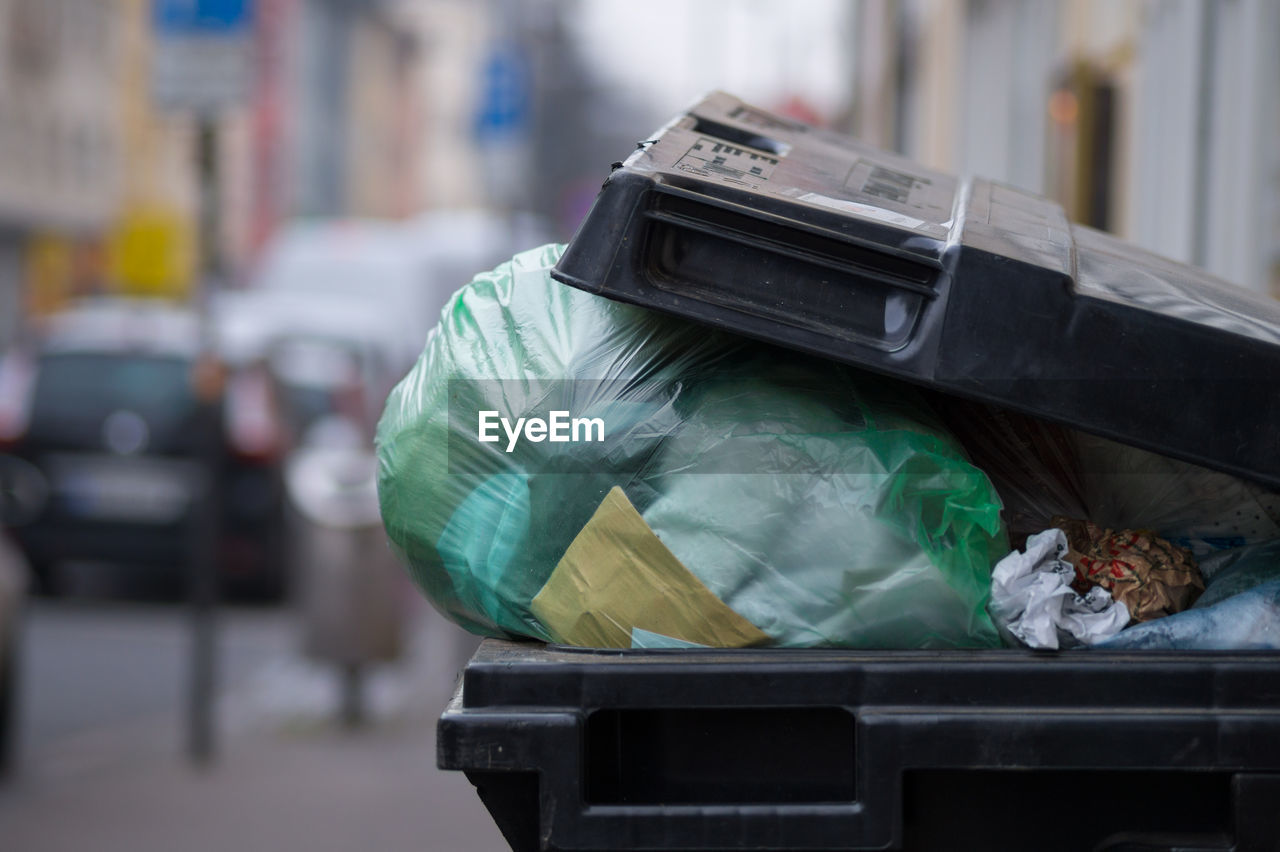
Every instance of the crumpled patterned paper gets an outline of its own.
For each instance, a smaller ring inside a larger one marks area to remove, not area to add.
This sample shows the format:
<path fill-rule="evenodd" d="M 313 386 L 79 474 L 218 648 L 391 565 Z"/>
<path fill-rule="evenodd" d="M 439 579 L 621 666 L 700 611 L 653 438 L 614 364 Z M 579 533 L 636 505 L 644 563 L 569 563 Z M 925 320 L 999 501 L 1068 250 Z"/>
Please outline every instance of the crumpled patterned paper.
<path fill-rule="evenodd" d="M 1054 516 L 1052 526 L 1063 530 L 1071 547 L 1065 558 L 1074 566 L 1076 573 L 1075 589 L 1082 594 L 1095 585 L 1110 591 L 1113 598 L 1125 604 L 1135 622 L 1143 622 L 1180 612 L 1190 607 L 1204 590 L 1204 580 L 1195 560 L 1189 551 L 1145 531 L 1131 530 L 1112 531 L 1087 521 Z"/>

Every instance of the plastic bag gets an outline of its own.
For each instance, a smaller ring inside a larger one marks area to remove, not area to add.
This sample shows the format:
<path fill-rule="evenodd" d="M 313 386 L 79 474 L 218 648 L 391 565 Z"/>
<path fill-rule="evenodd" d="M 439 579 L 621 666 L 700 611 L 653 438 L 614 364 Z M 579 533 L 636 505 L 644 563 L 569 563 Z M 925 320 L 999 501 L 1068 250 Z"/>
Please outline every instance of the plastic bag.
<path fill-rule="evenodd" d="M 1269 582 L 1280 581 L 1280 539 L 1218 552 L 1203 560 L 1200 567 L 1206 581 L 1206 589 L 1194 605 L 1192 609 L 1209 607 L 1234 595 Z"/>
<path fill-rule="evenodd" d="M 1149 530 L 1200 557 L 1217 551 L 1280 538 L 1280 495 L 1240 478 L 982 403 L 935 394 L 929 399 L 975 463 L 990 476 L 1004 502 L 1004 516 L 1015 546 L 1020 546 L 1027 536 L 1051 526 L 1053 515 L 1087 519 L 1105 528 Z"/>
<path fill-rule="evenodd" d="M 1004 503 L 1003 516 L 1015 547 L 1022 547 L 1027 538 L 1050 527 L 1052 516 L 1088 517 L 1074 430 L 984 403 L 934 393 L 929 400 L 976 464 L 990 477 Z"/>
<path fill-rule="evenodd" d="M 1130 614 L 1124 603 L 1113 599 L 1109 591 L 1096 585 L 1081 594 L 1071 587 L 1077 571 L 1066 558 L 1069 550 L 1066 533 L 1056 527 L 1028 537 L 1025 553 L 1016 550 L 997 563 L 993 570 L 992 596 L 988 608 L 1010 645 L 1046 649 L 1094 644 L 1115 635 L 1130 622 Z"/>
<path fill-rule="evenodd" d="M 560 285 L 548 275 L 561 250 L 551 246 L 521 254 L 454 295 L 412 372 L 394 389 L 378 428 L 379 494 L 386 530 L 417 580 L 440 610 L 475 633 L 559 640 L 530 607 L 615 486 L 689 574 L 778 645 L 870 647 L 995 647 L 1000 642 L 985 609 L 992 563 L 1008 549 L 994 489 L 911 390 L 828 362 L 797 355 Z M 552 441 L 544 428 L 557 411 L 574 421 L 600 421 L 599 439 Z M 650 624 L 625 624 L 629 644 L 643 645 Z M 482 423 L 506 420 L 495 441 L 479 441 Z M 532 433 L 508 427 L 533 419 L 544 425 Z"/>
<path fill-rule="evenodd" d="M 1148 529 L 1201 557 L 1220 550 L 1280 539 L 1280 496 L 1246 480 L 1078 431 L 1076 436 L 1089 519 L 1102 526 L 1114 528 Z"/>

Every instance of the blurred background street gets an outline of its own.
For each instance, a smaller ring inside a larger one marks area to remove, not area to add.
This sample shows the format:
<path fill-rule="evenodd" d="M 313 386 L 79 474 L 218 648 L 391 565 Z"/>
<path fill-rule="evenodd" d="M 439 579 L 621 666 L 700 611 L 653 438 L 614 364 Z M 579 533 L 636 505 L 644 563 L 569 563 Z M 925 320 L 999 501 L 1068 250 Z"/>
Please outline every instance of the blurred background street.
<path fill-rule="evenodd" d="M 501 838 L 464 776 L 435 770 L 434 722 L 451 692 L 454 676 L 477 642 L 433 615 L 424 619 L 405 664 L 384 670 L 369 684 L 370 726 L 353 734 L 335 721 L 336 682 L 329 671 L 299 657 L 292 617 L 278 609 L 235 609 L 223 615 L 221 719 L 224 742 L 217 769 L 194 770 L 184 764 L 179 706 L 185 683 L 185 624 L 175 608 L 133 603 L 78 600 L 74 602 L 38 602 L 28 611 L 23 707 L 25 735 L 18 765 L 22 781 L 0 789 L 0 824 L 6 849 L 185 849 L 446 850 L 486 852 L 503 848 Z"/>
<path fill-rule="evenodd" d="M 613 164 L 705 91 L 720 88 L 768 110 L 846 133 L 949 172 L 981 174 L 1060 201 L 1069 216 L 1263 294 L 1280 295 L 1280 9 L 1272 0 L 740 0 L 627 4 L 602 0 L 0 0 L 0 765 L 0 847 L 6 850 L 343 849 L 499 850 L 505 846 L 464 777 L 434 770 L 434 724 L 476 639 L 432 612 L 386 545 L 375 502 L 373 436 L 387 393 L 411 366 L 452 291 L 518 251 L 571 237 Z"/>

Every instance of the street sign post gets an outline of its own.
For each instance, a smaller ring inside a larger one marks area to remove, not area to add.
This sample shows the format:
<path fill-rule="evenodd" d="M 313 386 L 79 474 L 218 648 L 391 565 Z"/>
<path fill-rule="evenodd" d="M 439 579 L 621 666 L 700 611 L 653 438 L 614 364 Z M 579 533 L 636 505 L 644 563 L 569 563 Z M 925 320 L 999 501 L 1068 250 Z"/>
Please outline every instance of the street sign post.
<path fill-rule="evenodd" d="M 207 302 L 213 282 L 220 273 L 216 118 L 226 109 L 243 104 L 249 97 L 253 72 L 253 0 L 151 0 L 154 51 L 151 80 L 153 99 L 158 106 L 198 117 L 195 155 L 200 184 L 200 238 L 204 281 L 199 295 Z M 211 763 L 215 748 L 214 706 L 216 699 L 216 634 L 218 518 L 221 508 L 220 468 L 221 384 L 206 310 L 201 368 L 196 380 L 200 411 L 200 433 L 207 473 L 206 482 L 190 533 L 187 573 L 191 634 L 191 657 L 188 702 L 187 748 L 191 759 L 197 766 Z"/>

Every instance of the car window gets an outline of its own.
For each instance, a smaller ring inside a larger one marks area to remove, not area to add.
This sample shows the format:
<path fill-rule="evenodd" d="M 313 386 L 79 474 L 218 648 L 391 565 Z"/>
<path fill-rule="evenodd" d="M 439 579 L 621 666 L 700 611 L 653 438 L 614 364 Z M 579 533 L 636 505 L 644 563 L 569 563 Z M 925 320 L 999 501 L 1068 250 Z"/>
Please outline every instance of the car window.
<path fill-rule="evenodd" d="M 58 353 L 44 355 L 39 362 L 32 406 L 31 430 L 36 433 L 44 426 L 66 425 L 78 422 L 97 422 L 113 411 L 124 409 L 133 411 L 148 421 L 172 422 L 185 418 L 195 406 L 189 379 L 190 361 L 179 357 L 142 354 L 84 353 Z"/>

